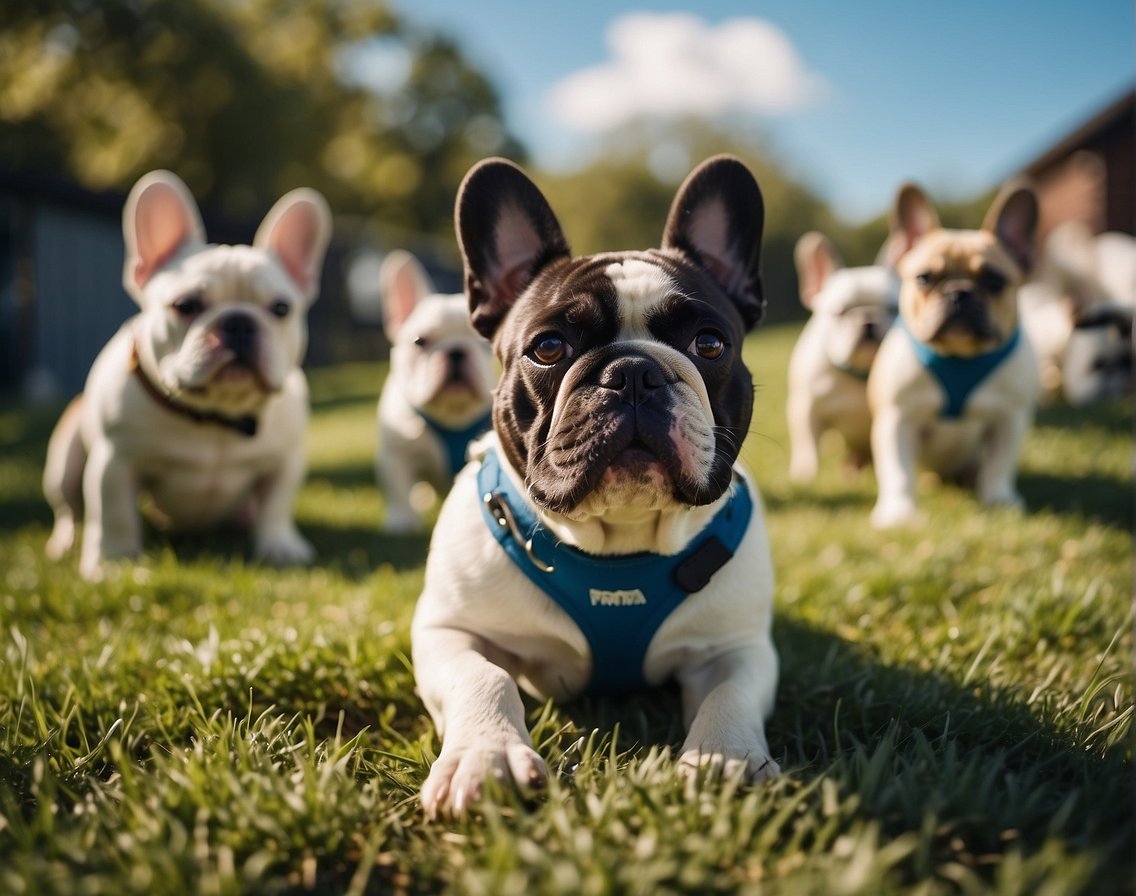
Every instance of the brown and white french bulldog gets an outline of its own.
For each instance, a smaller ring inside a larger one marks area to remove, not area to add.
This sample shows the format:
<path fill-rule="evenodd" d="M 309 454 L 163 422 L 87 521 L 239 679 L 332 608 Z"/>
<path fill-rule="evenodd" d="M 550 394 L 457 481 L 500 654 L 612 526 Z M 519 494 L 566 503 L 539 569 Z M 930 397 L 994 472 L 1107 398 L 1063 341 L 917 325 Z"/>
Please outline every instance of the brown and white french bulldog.
<path fill-rule="evenodd" d="M 859 469 L 870 460 L 870 416 L 867 398 L 867 379 L 876 354 L 897 313 L 898 281 L 892 270 L 882 265 L 847 268 L 833 242 L 819 232 L 804 233 L 794 247 L 801 303 L 812 312 L 795 345 L 789 361 L 787 415 L 791 449 L 790 476 L 794 481 L 805 482 L 815 479 L 819 468 L 819 443 L 824 432 L 832 430 L 842 435 L 851 463 Z"/>
<path fill-rule="evenodd" d="M 379 446 L 375 473 L 386 500 L 385 531 L 400 533 L 422 531 L 422 506 L 415 491 L 418 483 L 428 483 L 436 494 L 445 495 L 465 461 L 469 443 L 487 430 L 496 374 L 489 344 L 471 325 L 464 294 L 438 294 L 420 262 L 409 252 L 397 249 L 386 256 L 380 271 L 385 331 L 391 345 L 389 374 L 381 392 L 377 413 Z"/>
<path fill-rule="evenodd" d="M 948 478 L 975 478 L 978 499 L 985 504 L 1021 505 L 1015 479 L 1019 452 L 1032 420 L 1040 389 L 1035 357 L 1018 321 L 1018 290 L 1032 264 L 1038 207 L 1034 191 L 1023 183 L 1011 183 L 998 195 L 978 231 L 942 229 L 935 208 L 920 188 L 909 183 L 900 189 L 893 208 L 888 246 L 898 247 L 897 269 L 901 279 L 899 321 L 884 340 L 869 377 L 868 394 L 873 421 L 871 445 L 879 492 L 871 520 L 878 528 L 902 524 L 916 517 L 916 471 L 920 465 Z"/>
<path fill-rule="evenodd" d="M 83 520 L 80 572 L 89 580 L 101 577 L 106 560 L 135 556 L 143 549 L 139 499 L 146 495 L 153 521 L 177 529 L 198 529 L 228 522 L 251 523 L 256 557 L 273 564 L 308 563 L 314 552 L 293 523 L 292 506 L 305 472 L 304 437 L 309 410 L 306 380 L 300 366 L 307 339 L 306 311 L 318 294 L 320 268 L 331 233 L 331 216 L 323 197 L 311 189 L 294 190 L 278 200 L 262 223 L 251 246 L 208 245 L 198 208 L 184 182 L 166 170 L 145 175 L 131 191 L 124 208 L 125 288 L 140 307 L 96 357 L 83 392 L 64 413 L 49 441 L 43 485 L 56 519 L 46 551 L 56 558 L 74 545 L 79 517 Z"/>
<path fill-rule="evenodd" d="M 525 792 L 541 788 L 549 771 L 531 744 L 518 685 L 539 698 L 632 690 L 678 679 L 689 733 L 681 750 L 680 773 L 704 768 L 757 780 L 776 774 L 762 726 L 776 692 L 777 656 L 769 633 L 774 579 L 758 492 L 735 464 L 750 423 L 754 389 L 741 355 L 742 340 L 763 309 L 758 267 L 764 213 L 761 192 L 749 171 L 733 157 L 714 157 L 697 168 L 677 191 L 659 248 L 572 257 L 558 221 L 542 194 L 517 167 L 501 159 L 486 160 L 470 170 L 457 195 L 456 221 L 473 324 L 492 344 L 504 371 L 493 407 L 494 432 L 482 441 L 440 510 L 412 628 L 413 658 L 418 688 L 442 738 L 441 752 L 421 790 L 427 815 L 464 813 L 489 777 L 516 782 Z"/>

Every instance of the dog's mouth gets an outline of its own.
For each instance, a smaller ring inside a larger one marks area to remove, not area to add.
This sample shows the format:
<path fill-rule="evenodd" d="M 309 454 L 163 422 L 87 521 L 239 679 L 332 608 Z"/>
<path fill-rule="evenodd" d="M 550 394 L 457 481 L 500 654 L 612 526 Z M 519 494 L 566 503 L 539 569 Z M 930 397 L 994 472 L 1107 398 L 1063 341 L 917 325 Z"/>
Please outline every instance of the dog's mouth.
<path fill-rule="evenodd" d="M 472 402 L 480 403 L 487 398 L 486 390 L 478 371 L 468 357 L 453 352 L 445 356 L 435 356 L 429 364 L 420 367 L 415 373 L 415 381 L 412 385 L 412 403 L 425 409 L 437 405 L 446 405 L 458 409 Z"/>
<path fill-rule="evenodd" d="M 259 365 L 249 358 L 232 356 L 230 352 L 230 357 L 220 357 L 207 376 L 199 381 L 187 386 L 187 391 L 199 394 L 204 394 L 214 387 L 227 388 L 237 387 L 252 388 L 265 393 L 275 391 L 269 383 Z"/>
<path fill-rule="evenodd" d="M 215 381 L 228 381 L 252 379 L 261 379 L 255 368 L 249 361 L 242 359 L 235 359 L 220 367 L 214 376 Z"/>
<path fill-rule="evenodd" d="M 924 341 L 943 353 L 965 355 L 978 353 L 995 348 L 1005 340 L 1005 336 L 984 310 L 974 305 L 953 306 L 944 302 L 937 318 L 932 317 L 927 328 L 929 334 Z"/>
<path fill-rule="evenodd" d="M 665 465 L 661 462 L 658 452 L 639 436 L 635 436 L 622 448 L 616 450 L 607 465 L 607 473 L 615 475 L 641 475 L 648 471 L 656 472 L 665 476 L 669 475 Z"/>
<path fill-rule="evenodd" d="M 947 324 L 937 330 L 929 343 L 935 350 L 944 355 L 962 357 L 975 356 L 995 349 L 1004 341 L 990 330 L 977 330 L 968 326 Z"/>
<path fill-rule="evenodd" d="M 477 391 L 472 381 L 467 377 L 461 374 L 452 374 L 443 381 L 435 394 L 439 396 L 446 395 L 473 395 Z"/>
<path fill-rule="evenodd" d="M 624 504 L 663 500 L 692 506 L 710 503 L 729 485 L 730 463 L 717 463 L 717 449 L 698 446 L 681 433 L 683 427 L 670 414 L 657 419 L 637 420 L 634 413 L 597 413 L 593 408 L 591 413 L 582 414 L 574 424 L 561 429 L 549 443 L 541 459 L 529 469 L 529 491 L 535 502 L 552 511 L 570 513 L 596 492 L 602 503 Z"/>
<path fill-rule="evenodd" d="M 271 395 L 279 391 L 279 386 L 273 386 L 260 366 L 251 359 L 236 356 L 226 349 L 217 349 L 206 364 L 199 364 L 195 369 L 178 371 L 170 381 L 170 394 L 199 411 L 233 414 L 258 412 Z"/>

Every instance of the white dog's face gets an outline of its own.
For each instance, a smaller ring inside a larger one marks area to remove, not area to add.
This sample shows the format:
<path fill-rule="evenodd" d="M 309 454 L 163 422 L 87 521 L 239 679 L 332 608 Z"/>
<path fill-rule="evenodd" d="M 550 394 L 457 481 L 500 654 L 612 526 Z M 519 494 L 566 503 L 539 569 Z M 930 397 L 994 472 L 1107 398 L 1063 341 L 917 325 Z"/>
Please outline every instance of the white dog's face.
<path fill-rule="evenodd" d="M 265 219 L 252 246 L 207 246 L 196 205 L 182 182 L 166 172 L 156 172 L 141 180 L 129 198 L 124 214 L 127 249 L 124 283 L 142 309 L 134 334 L 139 359 L 147 373 L 173 400 L 196 409 L 228 415 L 256 413 L 270 396 L 280 390 L 289 371 L 299 365 L 307 345 L 306 313 L 318 290 L 318 273 L 330 233 L 330 214 L 322 198 L 311 190 L 296 190 L 281 199 Z"/>
<path fill-rule="evenodd" d="M 145 291 L 145 306 L 138 333 L 153 353 L 161 383 L 172 397 L 191 405 L 230 414 L 246 413 L 258 409 L 269 395 L 279 390 L 288 371 L 299 364 L 306 346 L 306 299 L 274 261 L 263 252 L 246 246 L 219 246 L 193 254 L 152 278 Z"/>
<path fill-rule="evenodd" d="M 489 343 L 472 329 L 464 296 L 432 294 L 420 300 L 411 315 L 402 326 L 391 352 L 392 375 L 404 384 L 411 404 L 442 423 L 467 416 L 472 405 L 482 414 L 490 403 L 495 382 L 494 367 Z"/>
<path fill-rule="evenodd" d="M 815 301 L 814 313 L 827 317 L 826 342 L 829 360 L 841 367 L 865 371 L 870 368 L 884 336 L 894 322 L 898 311 L 898 279 L 883 266 L 839 269 L 829 277 Z"/>
<path fill-rule="evenodd" d="M 396 384 L 411 406 L 443 426 L 460 427 L 484 416 L 490 406 L 496 379 L 496 370 L 489 342 L 475 331 L 470 322 L 467 300 L 463 294 L 438 294 L 420 262 L 410 252 L 395 250 L 386 257 L 380 272 L 380 287 L 384 311 L 384 328 L 391 345 L 390 359 L 392 384 Z"/>
<path fill-rule="evenodd" d="M 810 231 L 799 238 L 794 251 L 802 304 L 811 311 L 819 327 L 814 326 L 823 342 L 826 356 L 831 363 L 843 369 L 868 372 L 884 336 L 898 315 L 899 282 L 893 271 L 884 266 L 844 267 L 842 257 L 830 239 L 816 231 Z"/>

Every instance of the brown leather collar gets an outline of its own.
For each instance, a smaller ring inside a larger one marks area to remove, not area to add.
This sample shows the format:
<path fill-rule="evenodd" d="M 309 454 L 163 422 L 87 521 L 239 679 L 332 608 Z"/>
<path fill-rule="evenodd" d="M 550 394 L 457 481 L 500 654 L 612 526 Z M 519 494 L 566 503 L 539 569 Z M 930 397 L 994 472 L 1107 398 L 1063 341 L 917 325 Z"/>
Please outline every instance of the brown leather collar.
<path fill-rule="evenodd" d="M 252 414 L 236 417 L 232 417 L 213 412 L 203 411 L 190 407 L 175 400 L 150 379 L 141 366 L 136 342 L 132 342 L 130 365 L 130 370 L 150 397 L 168 410 L 190 419 L 197 423 L 218 425 L 227 428 L 247 437 L 256 436 L 258 425 L 258 418 Z"/>

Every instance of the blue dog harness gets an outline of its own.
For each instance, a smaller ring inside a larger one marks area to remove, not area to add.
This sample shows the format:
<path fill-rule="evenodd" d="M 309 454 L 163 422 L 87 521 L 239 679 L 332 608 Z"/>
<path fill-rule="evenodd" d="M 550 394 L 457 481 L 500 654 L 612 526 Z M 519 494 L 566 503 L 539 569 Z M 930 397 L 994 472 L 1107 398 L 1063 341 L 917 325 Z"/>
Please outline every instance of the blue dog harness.
<path fill-rule="evenodd" d="M 591 555 L 558 541 L 540 524 L 533 509 L 502 470 L 495 449 L 488 450 L 477 475 L 484 519 L 498 542 L 519 569 L 570 616 L 587 639 L 593 657 L 588 693 L 607 694 L 637 690 L 647 686 L 643 668 L 648 646 L 665 619 L 690 594 L 697 592 L 733 557 L 748 526 L 754 505 L 745 481 L 735 477 L 729 499 L 689 547 L 672 556 L 644 552 L 616 557 Z"/>
<path fill-rule="evenodd" d="M 970 357 L 945 356 L 937 353 L 929 346 L 916 338 L 901 317 L 898 322 L 908 336 L 918 361 L 937 379 L 945 394 L 945 402 L 940 414 L 940 418 L 953 420 L 961 418 L 969 397 L 986 378 L 1004 362 L 1017 346 L 1020 336 L 1020 328 L 1016 329 L 1006 343 L 990 352 Z"/>
<path fill-rule="evenodd" d="M 453 429 L 446 427 L 419 410 L 418 413 L 428 427 L 443 443 L 446 453 L 451 476 L 455 476 L 464 467 L 467 457 L 467 449 L 470 442 L 487 431 L 491 425 L 491 411 L 463 429 Z"/>

